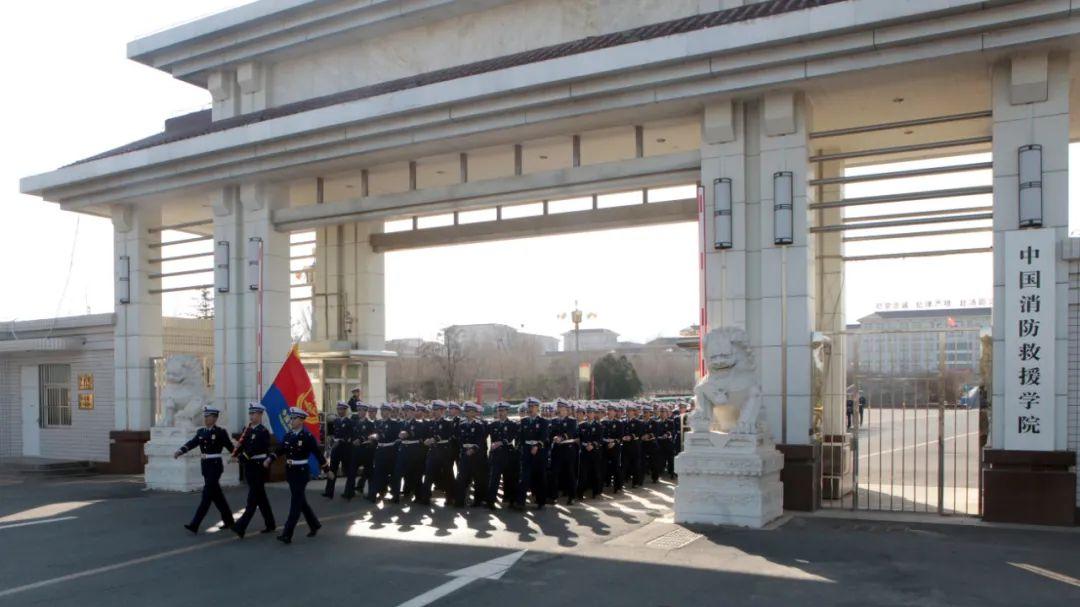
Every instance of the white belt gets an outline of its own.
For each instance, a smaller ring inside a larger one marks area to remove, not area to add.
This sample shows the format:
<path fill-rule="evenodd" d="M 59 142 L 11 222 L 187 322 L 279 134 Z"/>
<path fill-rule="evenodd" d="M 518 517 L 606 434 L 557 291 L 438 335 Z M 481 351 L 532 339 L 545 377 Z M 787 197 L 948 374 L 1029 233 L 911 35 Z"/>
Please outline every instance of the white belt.
<path fill-rule="evenodd" d="M 469 443 L 471 444 L 463 444 L 462 447 L 466 449 L 477 449 L 478 445 Z"/>
<path fill-rule="evenodd" d="M 410 445 L 417 444 L 421 441 L 417 440 L 402 440 L 401 443 L 403 445 Z"/>
<path fill-rule="evenodd" d="M 526 440 L 525 443 L 527 445 L 538 445 L 542 443 L 542 441 L 536 440 Z"/>
<path fill-rule="evenodd" d="M 380 447 L 387 447 L 394 446 L 398 443 L 394 442 L 390 442 L 386 443 L 378 443 L 377 446 Z"/>
<path fill-rule="evenodd" d="M 437 444 L 448 444 L 451 442 L 448 438 L 447 440 L 439 440 L 438 439 Z"/>
<path fill-rule="evenodd" d="M 293 460 L 289 459 L 291 460 L 287 460 L 287 464 L 290 465 L 299 466 L 306 465 L 310 462 L 307 460 Z"/>
<path fill-rule="evenodd" d="M 201 455 L 202 459 L 221 459 L 223 455 L 219 454 L 203 454 Z"/>
<path fill-rule="evenodd" d="M 249 456 L 249 459 L 254 460 L 262 460 L 266 458 L 268 454 L 259 454 L 257 455 Z"/>

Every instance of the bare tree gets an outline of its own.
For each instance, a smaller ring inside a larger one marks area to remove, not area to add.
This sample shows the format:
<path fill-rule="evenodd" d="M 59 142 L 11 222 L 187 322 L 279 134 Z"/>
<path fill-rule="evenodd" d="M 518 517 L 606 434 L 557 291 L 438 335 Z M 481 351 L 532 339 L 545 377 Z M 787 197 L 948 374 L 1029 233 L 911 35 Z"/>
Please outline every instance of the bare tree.
<path fill-rule="evenodd" d="M 469 357 L 462 339 L 460 327 L 448 327 L 439 333 L 440 342 L 424 343 L 421 347 L 421 357 L 436 361 L 446 381 L 446 389 L 448 397 L 455 398 L 459 396 L 460 392 L 459 382 L 463 371 L 462 367 Z"/>

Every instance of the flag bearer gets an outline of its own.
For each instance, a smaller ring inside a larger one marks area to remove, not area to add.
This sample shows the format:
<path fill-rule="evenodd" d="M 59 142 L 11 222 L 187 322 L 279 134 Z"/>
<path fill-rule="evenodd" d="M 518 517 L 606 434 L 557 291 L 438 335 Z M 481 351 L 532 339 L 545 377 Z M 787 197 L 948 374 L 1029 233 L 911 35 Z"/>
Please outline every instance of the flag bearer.
<path fill-rule="evenodd" d="M 173 456 L 175 460 L 198 445 L 201 455 L 201 472 L 204 479 L 204 485 L 199 505 L 190 523 L 183 526 L 194 534 L 198 533 L 199 527 L 212 502 L 217 508 L 223 521 L 223 528 L 231 528 L 234 523 L 232 514 L 220 485 L 220 479 L 224 471 L 223 451 L 233 452 L 233 445 L 226 430 L 215 425 L 221 412 L 214 407 L 206 406 L 203 410 L 204 427 L 197 430 L 195 436 L 178 449 Z"/>
<path fill-rule="evenodd" d="M 329 473 L 329 467 L 316 438 L 303 426 L 308 413 L 297 407 L 292 407 L 287 411 L 290 429 L 274 451 L 265 461 L 264 466 L 268 469 L 275 458 L 284 456 L 286 465 L 286 476 L 291 496 L 289 513 L 284 525 L 283 533 L 276 538 L 286 544 L 290 544 L 296 526 L 302 513 L 309 528 L 308 537 L 315 537 L 321 525 L 306 499 L 305 487 L 311 479 L 310 456 L 315 456 L 321 468 Z"/>

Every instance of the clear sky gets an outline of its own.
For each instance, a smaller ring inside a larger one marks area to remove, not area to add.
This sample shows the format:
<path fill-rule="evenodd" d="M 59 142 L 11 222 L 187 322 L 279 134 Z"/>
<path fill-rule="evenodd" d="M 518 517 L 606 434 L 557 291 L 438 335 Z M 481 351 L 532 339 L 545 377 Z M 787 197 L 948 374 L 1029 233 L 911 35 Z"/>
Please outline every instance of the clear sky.
<path fill-rule="evenodd" d="M 45 171 L 161 130 L 165 118 L 208 106 L 208 93 L 125 58 L 125 43 L 147 33 L 244 3 L 239 0 L 187 0 L 183 3 L 112 0 L 89 2 L 41 0 L 7 6 L 0 24 L 0 62 L 7 84 L 0 114 L 3 138 L 0 148 L 0 245 L 6 261 L 7 297 L 0 299 L 0 321 L 110 311 L 112 307 L 111 225 L 107 220 L 61 212 L 56 206 L 18 194 L 18 177 Z M 532 332 L 557 335 L 570 326 L 556 315 L 570 310 L 577 299 L 582 309 L 598 316 L 586 326 L 611 328 L 633 342 L 673 334 L 697 320 L 696 228 L 692 223 L 401 252 L 387 255 L 387 337 L 433 337 L 439 328 L 455 323 L 500 322 Z M 989 255 L 941 258 L 936 260 L 851 263 L 847 271 L 847 316 L 850 321 L 873 311 L 877 302 L 981 298 L 990 297 L 991 271 Z M 986 246 L 988 234 L 930 238 L 915 244 L 850 243 L 848 255 L 931 248 Z M 167 314 L 192 313 L 195 294 L 178 294 L 165 300 Z M 848 195 L 868 195 L 875 191 L 865 187 Z M 988 200 L 968 200 L 964 204 L 989 204 Z M 923 190 L 926 182 L 906 185 Z"/>

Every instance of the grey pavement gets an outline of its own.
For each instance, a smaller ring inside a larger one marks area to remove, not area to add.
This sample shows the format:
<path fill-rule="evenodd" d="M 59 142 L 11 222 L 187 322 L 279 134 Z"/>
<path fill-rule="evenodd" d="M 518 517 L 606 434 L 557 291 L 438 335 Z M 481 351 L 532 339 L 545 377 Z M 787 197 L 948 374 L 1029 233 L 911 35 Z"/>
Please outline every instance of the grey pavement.
<path fill-rule="evenodd" d="M 0 475 L 0 605 L 100 606 L 135 602 L 146 605 L 237 604 L 398 606 L 456 579 L 449 573 L 523 550 L 525 554 L 500 579 L 477 579 L 431 603 L 440 606 L 624 605 L 635 606 L 758 605 L 1066 605 L 1080 602 L 1080 533 L 1047 529 L 935 524 L 932 515 L 897 523 L 805 516 L 789 517 L 769 530 L 681 527 L 670 522 L 673 487 L 665 483 L 636 490 L 626 496 L 524 513 L 372 505 L 364 501 L 324 500 L 313 492 L 310 498 L 325 527 L 316 538 L 307 539 L 301 526 L 291 547 L 254 532 L 241 542 L 227 531 L 212 530 L 193 537 L 182 528 L 197 503 L 197 495 L 145 492 L 138 477 L 101 477 L 28 481 Z M 270 489 L 276 517 L 285 519 L 288 492 L 278 484 Z M 242 508 L 243 489 L 227 490 L 231 506 Z M 258 515 L 250 531 L 262 527 Z M 206 523 L 219 522 L 214 512 Z"/>

